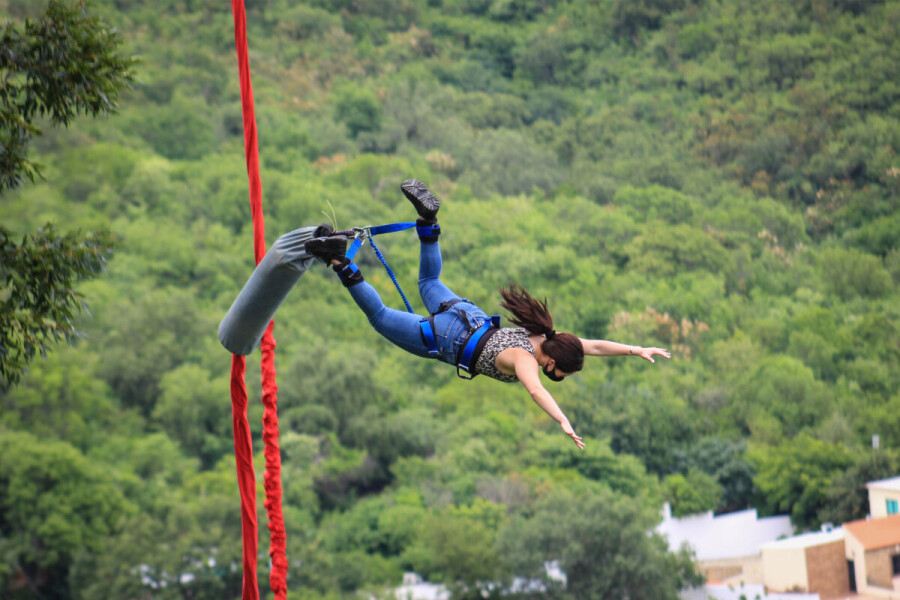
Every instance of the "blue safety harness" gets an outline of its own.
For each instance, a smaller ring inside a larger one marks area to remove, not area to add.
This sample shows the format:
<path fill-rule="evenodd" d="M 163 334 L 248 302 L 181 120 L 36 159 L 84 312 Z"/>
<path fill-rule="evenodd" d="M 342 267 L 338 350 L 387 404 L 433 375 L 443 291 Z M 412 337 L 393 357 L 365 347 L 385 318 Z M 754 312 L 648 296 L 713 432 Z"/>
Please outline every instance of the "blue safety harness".
<path fill-rule="evenodd" d="M 489 319 L 485 320 L 479 326 L 469 326 L 469 335 L 456 358 L 457 374 L 461 379 L 473 379 L 477 374 L 474 369 L 477 356 L 492 331 L 500 328 L 500 315 L 492 315 Z M 451 309 L 454 305 L 464 301 L 458 298 L 441 304 L 438 310 L 429 317 L 421 320 L 419 324 L 423 340 L 428 348 L 429 357 L 439 358 L 438 350 L 434 330 L 434 320 L 435 316 Z M 461 316 L 469 323 L 468 319 L 463 312 Z M 462 375 L 464 371 L 467 376 Z"/>
<path fill-rule="evenodd" d="M 345 255 L 351 262 L 346 268 L 354 272 L 358 271 L 358 266 L 351 261 L 368 238 L 376 255 L 381 262 L 402 299 L 408 312 L 414 312 L 394 273 L 374 241 L 374 236 L 382 234 L 406 230 L 415 227 L 420 237 L 434 236 L 441 232 L 438 224 L 421 226 L 414 222 L 404 222 L 353 229 L 354 240 Z M 478 374 L 474 372 L 474 361 L 477 357 L 476 354 L 484 344 L 479 344 L 491 330 L 500 328 L 500 315 L 493 315 L 476 327 L 470 327 L 470 333 L 457 358 L 457 375 L 464 379 L 472 379 Z M 440 358 L 434 330 L 434 316 L 448 310 L 463 299 L 455 299 L 441 304 L 438 311 L 420 321 L 420 331 L 428 352 L 430 358 Z M 462 375 L 463 370 L 467 376 Z"/>

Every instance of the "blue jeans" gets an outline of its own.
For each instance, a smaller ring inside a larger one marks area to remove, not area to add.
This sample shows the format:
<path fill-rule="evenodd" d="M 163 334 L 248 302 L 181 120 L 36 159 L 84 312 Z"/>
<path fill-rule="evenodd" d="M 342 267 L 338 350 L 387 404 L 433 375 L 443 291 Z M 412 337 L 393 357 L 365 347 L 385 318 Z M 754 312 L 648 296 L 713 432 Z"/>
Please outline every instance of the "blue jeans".
<path fill-rule="evenodd" d="M 392 309 L 385 306 L 377 291 L 366 281 L 348 288 L 350 293 L 375 330 L 397 346 L 415 355 L 428 357 L 428 349 L 422 338 L 419 324 L 423 317 L 413 313 Z M 484 311 L 464 299 L 448 310 L 434 316 L 434 331 L 439 353 L 439 359 L 455 366 L 460 349 L 471 331 L 489 318 Z M 426 308 L 432 314 L 438 310 L 441 303 L 460 298 L 439 280 L 442 267 L 442 260 L 439 243 L 420 243 L 419 291 Z"/>

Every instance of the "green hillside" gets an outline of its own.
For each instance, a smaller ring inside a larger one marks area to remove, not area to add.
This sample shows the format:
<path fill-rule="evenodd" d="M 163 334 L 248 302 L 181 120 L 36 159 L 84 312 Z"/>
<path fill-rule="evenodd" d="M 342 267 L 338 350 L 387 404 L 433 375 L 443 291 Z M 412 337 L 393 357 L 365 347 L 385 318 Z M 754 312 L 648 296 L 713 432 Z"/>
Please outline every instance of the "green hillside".
<path fill-rule="evenodd" d="M 398 185 L 415 176 L 440 197 L 445 283 L 491 313 L 499 312 L 497 287 L 513 280 L 548 301 L 559 331 L 672 350 L 672 360 L 588 359 L 583 372 L 549 388 L 588 446 L 580 452 L 518 385 L 458 380 L 452 367 L 407 355 L 376 335 L 332 272 L 318 265 L 305 275 L 275 318 L 290 598 L 332 600 L 382 593 L 410 570 L 451 587 L 455 598 L 478 598 L 477 583 L 543 575 L 544 561 L 559 560 L 569 587 L 512 598 L 673 598 L 691 573 L 687 556 L 669 554 L 652 530 L 667 499 L 676 514 L 755 507 L 763 514 L 790 514 L 798 531 L 866 516 L 865 481 L 900 474 L 900 0 L 411 0 L 246 1 L 268 245 L 289 230 L 326 221 L 333 209 L 339 228 L 411 220 L 414 214 Z M 44 176 L 0 195 L 0 224 L 20 237 L 50 222 L 62 231 L 109 229 L 118 243 L 106 273 L 80 287 L 89 307 L 79 323 L 85 339 L 36 360 L 18 385 L 0 395 L 0 597 L 18 599 L 240 598 L 240 512 L 233 454 L 228 353 L 217 341 L 216 327 L 253 269 L 252 234 L 231 6 L 208 0 L 94 0 L 87 9 L 121 34 L 123 56 L 136 56 L 135 81 L 114 115 L 46 129 L 29 147 Z M 260 499 L 260 590 L 269 593 L 258 352 L 248 358 L 248 384 Z M 426 312 L 415 292 L 419 243 L 406 231 L 377 240 L 419 313 Z M 365 248 L 357 262 L 391 307 L 403 307 L 384 269 Z M 0 11 L 14 28 L 39 15 L 46 2 L 0 0 Z"/>

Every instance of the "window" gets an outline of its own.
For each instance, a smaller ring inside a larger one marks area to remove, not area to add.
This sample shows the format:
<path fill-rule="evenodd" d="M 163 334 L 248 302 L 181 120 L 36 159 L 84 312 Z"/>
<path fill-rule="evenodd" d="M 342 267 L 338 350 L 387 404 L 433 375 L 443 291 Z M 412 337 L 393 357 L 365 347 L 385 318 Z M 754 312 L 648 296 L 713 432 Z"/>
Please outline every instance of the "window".
<path fill-rule="evenodd" d="M 900 508 L 898 508 L 898 500 L 892 499 L 886 500 L 887 508 L 887 514 L 890 515 L 896 514 L 900 512 Z"/>

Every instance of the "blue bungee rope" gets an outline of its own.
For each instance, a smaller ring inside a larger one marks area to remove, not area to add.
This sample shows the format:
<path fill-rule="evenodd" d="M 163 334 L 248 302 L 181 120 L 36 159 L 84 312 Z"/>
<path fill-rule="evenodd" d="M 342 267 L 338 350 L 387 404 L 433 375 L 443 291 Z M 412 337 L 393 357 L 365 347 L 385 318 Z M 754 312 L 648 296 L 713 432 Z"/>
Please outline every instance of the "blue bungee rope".
<path fill-rule="evenodd" d="M 415 313 L 414 312 L 393 271 L 374 241 L 374 236 L 380 234 L 396 232 L 416 227 L 416 222 L 403 222 L 371 227 L 357 228 L 347 231 L 334 232 L 335 234 L 354 235 L 354 241 L 346 253 L 345 256 L 352 261 L 360 247 L 364 244 L 365 240 L 368 239 L 376 255 L 381 262 L 403 301 L 409 313 Z"/>

